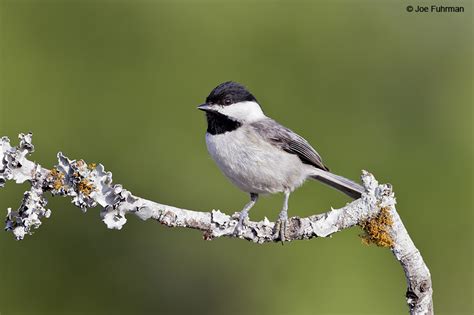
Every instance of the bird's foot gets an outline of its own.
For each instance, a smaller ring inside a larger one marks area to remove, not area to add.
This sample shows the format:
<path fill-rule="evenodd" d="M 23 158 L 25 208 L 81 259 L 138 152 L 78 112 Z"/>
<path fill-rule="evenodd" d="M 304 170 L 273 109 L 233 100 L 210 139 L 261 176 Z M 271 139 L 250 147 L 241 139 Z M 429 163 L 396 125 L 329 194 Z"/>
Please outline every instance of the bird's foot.
<path fill-rule="evenodd" d="M 284 244 L 284 243 L 287 239 L 287 235 L 288 219 L 286 218 L 279 218 L 276 222 L 275 224 L 273 236 L 281 241 L 282 245 Z"/>
<path fill-rule="evenodd" d="M 235 237 L 239 237 L 240 236 L 243 229 L 243 225 L 242 222 L 239 221 L 235 227 L 234 232 L 233 230 L 233 234 Z"/>
<path fill-rule="evenodd" d="M 241 212 L 238 223 L 237 224 L 234 229 L 233 235 L 237 237 L 241 236 L 242 232 L 244 228 L 244 221 L 248 218 L 248 214 L 243 212 Z"/>

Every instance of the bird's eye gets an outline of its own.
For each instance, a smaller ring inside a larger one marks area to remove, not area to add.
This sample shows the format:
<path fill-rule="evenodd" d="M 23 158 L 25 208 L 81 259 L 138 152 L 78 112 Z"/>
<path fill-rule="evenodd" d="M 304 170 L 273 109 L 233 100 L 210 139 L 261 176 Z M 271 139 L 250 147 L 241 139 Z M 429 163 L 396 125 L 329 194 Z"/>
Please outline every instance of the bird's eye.
<path fill-rule="evenodd" d="M 225 105 L 230 105 L 232 103 L 230 99 L 225 99 L 224 101 Z"/>

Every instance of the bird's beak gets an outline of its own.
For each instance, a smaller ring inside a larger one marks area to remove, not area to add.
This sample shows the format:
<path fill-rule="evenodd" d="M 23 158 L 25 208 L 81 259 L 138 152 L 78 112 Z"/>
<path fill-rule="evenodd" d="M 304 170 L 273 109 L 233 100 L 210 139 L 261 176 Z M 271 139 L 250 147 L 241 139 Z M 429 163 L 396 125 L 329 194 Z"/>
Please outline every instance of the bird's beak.
<path fill-rule="evenodd" d="M 211 106 L 206 103 L 199 105 L 197 108 L 200 110 L 208 112 L 213 110 L 212 109 Z"/>

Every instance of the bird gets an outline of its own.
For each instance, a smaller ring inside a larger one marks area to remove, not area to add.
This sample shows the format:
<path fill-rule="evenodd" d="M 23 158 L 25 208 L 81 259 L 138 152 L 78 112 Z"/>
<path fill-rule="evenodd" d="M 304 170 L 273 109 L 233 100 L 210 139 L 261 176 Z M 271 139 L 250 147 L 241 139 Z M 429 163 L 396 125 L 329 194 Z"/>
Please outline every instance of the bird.
<path fill-rule="evenodd" d="M 317 151 L 301 136 L 265 115 L 259 103 L 252 93 L 242 84 L 232 81 L 228 81 L 220 84 L 211 91 L 203 104 L 199 105 L 198 109 L 204 111 L 207 119 L 207 128 L 205 136 L 206 143 L 209 154 L 226 177 L 235 185 L 250 196 L 250 200 L 240 212 L 238 222 L 235 227 L 234 234 L 240 236 L 249 212 L 256 203 L 260 195 L 283 193 L 284 197 L 283 205 L 274 227 L 273 235 L 282 242 L 287 241 L 288 209 L 288 203 L 290 194 L 308 179 L 315 179 L 338 190 L 354 199 L 359 199 L 364 191 L 362 186 L 348 179 L 332 173 L 324 163 Z"/>

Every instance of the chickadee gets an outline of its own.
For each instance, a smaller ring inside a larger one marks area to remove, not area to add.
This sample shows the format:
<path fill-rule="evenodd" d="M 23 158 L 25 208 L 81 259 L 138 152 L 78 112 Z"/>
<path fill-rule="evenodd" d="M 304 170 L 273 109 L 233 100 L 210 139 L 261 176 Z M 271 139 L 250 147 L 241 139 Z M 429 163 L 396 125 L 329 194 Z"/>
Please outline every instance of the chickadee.
<path fill-rule="evenodd" d="M 239 221 L 235 229 L 235 233 L 239 234 L 250 209 L 255 205 L 260 194 L 284 193 L 284 203 L 275 227 L 275 233 L 279 235 L 281 242 L 285 241 L 285 236 L 288 217 L 288 200 L 291 192 L 303 184 L 305 180 L 309 178 L 318 180 L 338 190 L 355 199 L 359 198 L 364 190 L 362 186 L 343 177 L 334 174 L 324 165 L 320 156 L 312 146 L 302 137 L 265 115 L 256 99 L 245 87 L 238 83 L 229 81 L 219 85 L 211 91 L 204 104 L 200 105 L 198 109 L 205 111 L 208 125 L 206 136 L 206 142 L 208 150 L 213 159 L 224 174 L 240 189 L 250 194 L 250 202 L 246 204 L 240 213 Z"/>

